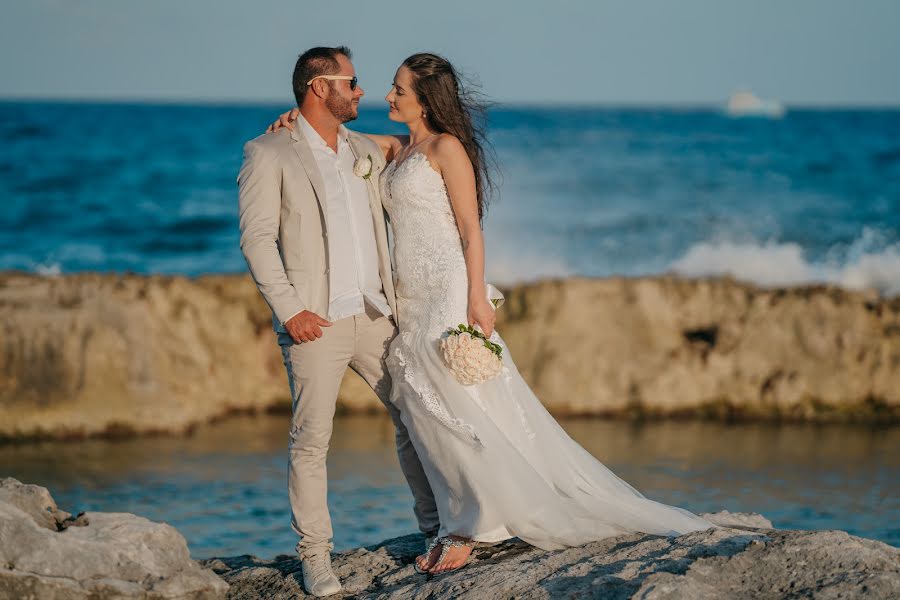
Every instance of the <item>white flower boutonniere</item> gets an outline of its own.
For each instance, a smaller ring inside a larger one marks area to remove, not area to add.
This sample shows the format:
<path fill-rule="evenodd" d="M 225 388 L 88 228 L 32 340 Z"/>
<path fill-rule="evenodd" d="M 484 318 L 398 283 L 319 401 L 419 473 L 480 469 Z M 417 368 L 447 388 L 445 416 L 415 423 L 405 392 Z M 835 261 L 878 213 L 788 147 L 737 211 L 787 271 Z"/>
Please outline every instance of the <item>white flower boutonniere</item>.
<path fill-rule="evenodd" d="M 355 175 L 367 180 L 372 176 L 373 164 L 371 153 L 364 158 L 362 156 L 356 160 L 353 167 L 354 176 Z"/>

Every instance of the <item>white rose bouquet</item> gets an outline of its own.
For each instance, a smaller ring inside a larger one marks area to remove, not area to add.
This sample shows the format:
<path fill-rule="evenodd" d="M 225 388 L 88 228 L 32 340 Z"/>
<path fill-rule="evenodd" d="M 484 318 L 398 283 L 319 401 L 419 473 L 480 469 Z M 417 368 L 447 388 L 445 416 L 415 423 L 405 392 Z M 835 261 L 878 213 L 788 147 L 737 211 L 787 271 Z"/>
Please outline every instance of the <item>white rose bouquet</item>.
<path fill-rule="evenodd" d="M 440 348 L 445 361 L 454 377 L 463 385 L 474 385 L 488 380 L 499 374 L 502 369 L 502 347 L 488 340 L 481 330 L 461 323 L 455 328 L 447 329 L 447 335 L 440 341 Z M 503 295 L 494 285 L 486 284 L 487 298 L 495 308 L 499 308 L 505 300 Z"/>
<path fill-rule="evenodd" d="M 483 333 L 479 330 L 461 323 L 458 327 L 448 329 L 446 337 L 441 340 L 440 347 L 444 358 L 452 374 L 462 385 L 474 385 L 488 380 L 499 374 L 502 368 L 502 347 L 488 340 Z"/>

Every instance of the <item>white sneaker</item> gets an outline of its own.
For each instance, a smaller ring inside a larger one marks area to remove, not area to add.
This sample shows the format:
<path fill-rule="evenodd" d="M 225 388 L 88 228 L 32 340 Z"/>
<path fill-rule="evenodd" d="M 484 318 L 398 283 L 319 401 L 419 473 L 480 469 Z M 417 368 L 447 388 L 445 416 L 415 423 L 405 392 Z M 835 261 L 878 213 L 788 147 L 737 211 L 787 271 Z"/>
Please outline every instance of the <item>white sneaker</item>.
<path fill-rule="evenodd" d="M 310 553 L 302 557 L 301 564 L 304 587 L 309 594 L 319 597 L 335 594 L 341 591 L 341 585 L 331 566 L 330 551 L 323 550 L 318 552 Z"/>

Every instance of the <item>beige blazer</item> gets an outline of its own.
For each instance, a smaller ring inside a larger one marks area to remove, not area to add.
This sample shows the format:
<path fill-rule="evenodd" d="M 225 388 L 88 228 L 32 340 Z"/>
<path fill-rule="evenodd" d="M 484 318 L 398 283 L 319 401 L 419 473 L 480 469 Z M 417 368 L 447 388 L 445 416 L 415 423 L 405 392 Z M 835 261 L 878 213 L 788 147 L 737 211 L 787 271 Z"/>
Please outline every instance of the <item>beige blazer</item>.
<path fill-rule="evenodd" d="M 273 313 L 273 328 L 278 332 L 285 332 L 283 322 L 302 310 L 309 310 L 323 317 L 327 316 L 329 301 L 329 284 L 328 229 L 324 182 L 306 139 L 297 127 L 292 131 L 285 129 L 261 136 L 245 144 L 243 162 L 238 177 L 239 197 L 240 246 L 256 285 Z M 385 167 L 385 160 L 377 144 L 360 134 L 349 130 L 350 145 L 357 158 L 371 156 L 373 164 L 372 176 L 367 180 L 370 206 L 378 254 L 379 272 L 387 302 L 396 315 L 396 304 L 384 210 L 380 199 L 379 178 Z"/>

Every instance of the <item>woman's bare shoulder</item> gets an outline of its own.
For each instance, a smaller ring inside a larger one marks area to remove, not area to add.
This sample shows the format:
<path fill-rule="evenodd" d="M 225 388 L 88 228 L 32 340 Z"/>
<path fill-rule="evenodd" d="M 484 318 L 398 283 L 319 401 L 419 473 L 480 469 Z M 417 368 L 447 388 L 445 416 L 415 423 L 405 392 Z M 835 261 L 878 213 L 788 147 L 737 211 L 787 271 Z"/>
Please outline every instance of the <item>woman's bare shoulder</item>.
<path fill-rule="evenodd" d="M 449 133 L 441 133 L 434 142 L 433 144 L 435 152 L 445 154 L 452 154 L 460 152 L 465 153 L 465 149 L 461 141 L 455 136 Z"/>
<path fill-rule="evenodd" d="M 462 162 L 469 162 L 469 158 L 465 148 L 461 141 L 454 135 L 447 133 L 442 133 L 431 145 L 429 154 L 433 161 L 439 169 L 443 169 L 443 166 L 450 164 L 459 164 Z"/>

